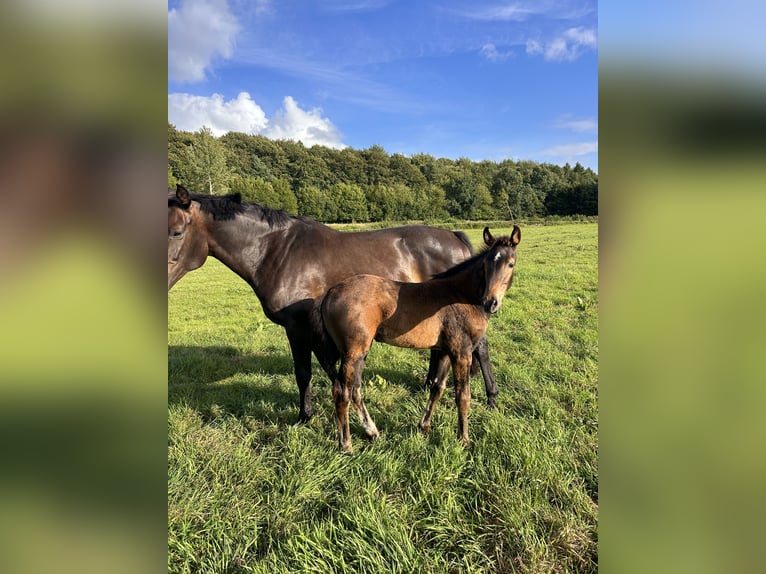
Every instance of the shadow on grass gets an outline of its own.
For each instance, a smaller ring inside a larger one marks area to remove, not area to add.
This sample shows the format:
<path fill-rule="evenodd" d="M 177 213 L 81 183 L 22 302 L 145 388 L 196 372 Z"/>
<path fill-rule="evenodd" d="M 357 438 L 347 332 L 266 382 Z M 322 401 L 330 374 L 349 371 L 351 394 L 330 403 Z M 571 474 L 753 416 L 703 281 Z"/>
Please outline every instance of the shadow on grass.
<path fill-rule="evenodd" d="M 172 346 L 168 347 L 168 404 L 182 404 L 194 409 L 207 421 L 229 414 L 239 418 L 249 416 L 264 422 L 296 422 L 298 410 L 298 389 L 294 382 L 292 356 L 282 353 L 265 355 L 245 354 L 233 347 L 215 346 Z M 259 381 L 253 383 L 236 380 L 226 380 L 239 375 L 256 375 Z M 289 375 L 293 385 L 286 385 L 282 379 Z"/>
<path fill-rule="evenodd" d="M 239 349 L 229 346 L 199 346 L 169 345 L 168 350 L 168 401 L 170 405 L 183 405 L 196 410 L 207 423 L 226 415 L 242 419 L 248 417 L 266 424 L 292 425 L 297 420 L 299 405 L 299 392 L 295 381 L 292 358 L 288 353 L 246 354 Z M 364 380 L 380 376 L 393 384 L 401 386 L 413 394 L 421 393 L 425 389 L 425 364 L 420 378 L 407 368 L 385 367 L 372 367 L 365 369 Z M 312 393 L 315 410 L 318 406 L 318 394 L 328 394 L 331 382 L 313 359 Z M 472 379 L 474 385 L 483 387 L 481 375 Z M 453 387 L 450 376 L 449 387 Z M 386 421 L 375 421 L 385 425 Z M 242 380 L 243 376 L 250 380 Z"/>

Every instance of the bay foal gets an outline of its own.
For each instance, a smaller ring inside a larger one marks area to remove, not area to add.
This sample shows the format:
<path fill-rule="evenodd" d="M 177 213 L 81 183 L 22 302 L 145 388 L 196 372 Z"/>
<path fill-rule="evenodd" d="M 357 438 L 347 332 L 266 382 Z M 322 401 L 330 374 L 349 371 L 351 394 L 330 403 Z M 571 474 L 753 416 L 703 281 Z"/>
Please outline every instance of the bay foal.
<path fill-rule="evenodd" d="M 375 439 L 379 433 L 364 404 L 361 393 L 361 379 L 366 357 L 374 340 L 401 347 L 432 349 L 443 352 L 427 405 L 419 426 L 424 433 L 429 432 L 434 409 L 445 388 L 450 364 L 453 372 L 458 413 L 458 437 L 466 446 L 469 442 L 467 425 L 470 402 L 469 378 L 473 351 L 484 336 L 490 315 L 497 312 L 513 278 L 517 247 L 521 237 L 520 229 L 515 225 L 511 235 L 494 238 L 487 227 L 482 236 L 487 247 L 480 253 L 423 283 L 404 283 L 372 275 L 356 275 L 337 284 L 315 301 L 312 316 L 315 333 L 323 341 L 332 367 L 340 358 L 341 363 L 333 382 L 333 392 L 339 436 L 339 448 L 345 452 L 352 452 L 348 413 L 349 403 L 353 404 L 368 438 Z"/>

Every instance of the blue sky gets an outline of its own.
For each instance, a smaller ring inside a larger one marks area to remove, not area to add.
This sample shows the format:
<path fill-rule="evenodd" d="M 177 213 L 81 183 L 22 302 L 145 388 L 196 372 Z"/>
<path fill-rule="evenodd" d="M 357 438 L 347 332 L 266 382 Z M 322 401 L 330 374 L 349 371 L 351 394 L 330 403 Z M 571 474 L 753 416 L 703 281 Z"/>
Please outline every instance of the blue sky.
<path fill-rule="evenodd" d="M 232 130 L 331 146 L 363 149 L 378 144 L 391 153 L 426 153 L 441 157 L 481 160 L 523 159 L 560 164 L 578 162 L 597 171 L 597 7 L 595 1 L 405 0 L 326 0 L 322 1 L 232 0 L 182 0 L 168 2 L 169 47 L 169 121 L 181 129 L 195 131 L 205 124 L 218 134 Z"/>

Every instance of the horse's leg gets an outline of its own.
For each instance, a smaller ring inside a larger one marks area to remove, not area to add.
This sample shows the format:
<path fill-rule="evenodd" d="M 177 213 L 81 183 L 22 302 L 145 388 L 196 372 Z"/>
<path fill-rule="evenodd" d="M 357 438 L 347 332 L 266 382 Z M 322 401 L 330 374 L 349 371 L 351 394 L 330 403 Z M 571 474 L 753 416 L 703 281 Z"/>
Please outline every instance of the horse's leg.
<path fill-rule="evenodd" d="M 336 422 L 338 430 L 339 449 L 344 452 L 350 452 L 351 445 L 348 415 L 348 396 L 343 379 L 343 373 L 347 372 L 345 356 L 341 361 L 339 375 L 334 379 L 332 392 L 335 409 Z"/>
<path fill-rule="evenodd" d="M 429 389 L 435 384 L 438 379 L 438 370 L 440 362 L 443 356 L 442 352 L 432 348 L 430 355 L 429 362 L 429 367 L 425 383 L 425 387 Z"/>
<path fill-rule="evenodd" d="M 288 331 L 287 334 L 293 358 L 296 380 L 299 388 L 300 404 L 298 420 L 296 424 L 303 424 L 307 423 L 313 414 L 312 402 L 310 385 L 311 377 L 311 341 L 309 336 L 297 329 Z"/>
<path fill-rule="evenodd" d="M 352 453 L 352 445 L 348 412 L 349 404 L 351 398 L 353 394 L 355 379 L 361 363 L 362 368 L 364 364 L 364 354 L 360 358 L 359 354 L 355 356 L 345 353 L 342 358 L 338 377 L 336 377 L 333 387 L 333 393 L 339 437 L 339 447 L 341 451 L 350 454 Z"/>
<path fill-rule="evenodd" d="M 364 403 L 361 392 L 362 373 L 364 368 L 366 353 L 358 360 L 355 367 L 353 388 L 351 392 L 351 399 L 363 427 L 366 435 L 370 440 L 374 440 L 378 438 L 380 434 L 374 422 L 368 412 Z"/>
<path fill-rule="evenodd" d="M 470 377 L 471 355 L 466 354 L 456 357 L 452 364 L 455 383 L 455 392 L 458 417 L 457 433 L 464 446 L 469 445 L 468 430 L 468 416 L 470 408 Z"/>
<path fill-rule="evenodd" d="M 484 380 L 487 399 L 487 404 L 490 409 L 496 408 L 496 400 L 498 393 L 498 388 L 494 377 L 488 352 L 488 345 L 485 335 L 479 341 L 477 347 L 474 349 L 473 356 L 478 362 L 480 366 Z"/>
<path fill-rule="evenodd" d="M 450 363 L 449 356 L 445 354 L 439 353 L 438 360 L 436 365 L 434 379 L 430 391 L 430 397 L 423 415 L 419 424 L 419 427 L 424 434 L 428 434 L 431 426 L 431 420 L 436 404 L 439 400 L 446 386 L 447 378 L 449 371 Z M 432 352 L 432 360 L 434 356 Z"/>

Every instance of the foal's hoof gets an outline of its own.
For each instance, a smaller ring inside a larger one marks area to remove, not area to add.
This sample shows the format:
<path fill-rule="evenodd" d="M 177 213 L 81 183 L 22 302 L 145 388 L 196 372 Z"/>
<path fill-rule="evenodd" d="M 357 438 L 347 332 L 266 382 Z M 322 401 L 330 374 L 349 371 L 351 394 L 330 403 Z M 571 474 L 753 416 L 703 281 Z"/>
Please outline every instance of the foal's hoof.
<path fill-rule="evenodd" d="M 421 422 L 418 426 L 421 431 L 424 435 L 428 435 L 430 432 L 431 425 L 430 424 L 426 424 Z"/>
<path fill-rule="evenodd" d="M 491 396 L 493 397 L 488 397 L 487 401 L 487 405 L 488 409 L 493 410 L 495 410 L 497 407 L 496 401 L 496 397 Z"/>

